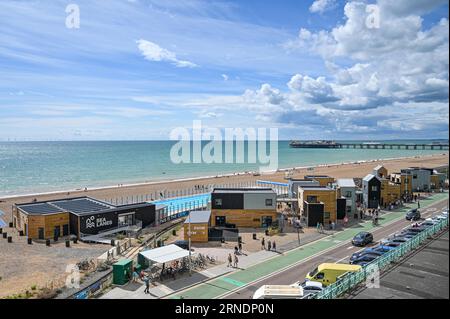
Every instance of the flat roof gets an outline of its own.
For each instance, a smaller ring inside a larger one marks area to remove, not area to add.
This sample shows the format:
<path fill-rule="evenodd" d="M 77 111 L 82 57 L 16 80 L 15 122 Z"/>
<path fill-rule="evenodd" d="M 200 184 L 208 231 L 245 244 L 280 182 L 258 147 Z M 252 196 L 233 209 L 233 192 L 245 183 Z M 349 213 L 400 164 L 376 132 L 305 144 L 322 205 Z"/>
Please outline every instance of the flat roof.
<path fill-rule="evenodd" d="M 211 214 L 211 211 L 191 211 L 186 219 L 184 223 L 187 224 L 191 223 L 192 224 L 202 224 L 209 223 L 210 218 Z"/>
<path fill-rule="evenodd" d="M 304 178 L 332 178 L 331 176 L 325 175 L 305 175 Z"/>
<path fill-rule="evenodd" d="M 307 186 L 305 187 L 299 186 L 299 189 L 306 190 L 311 190 L 324 191 L 328 191 L 333 190 L 335 189 L 325 186 Z"/>
<path fill-rule="evenodd" d="M 57 200 L 53 200 L 42 202 L 19 204 L 14 204 L 17 208 L 26 213 L 32 215 L 44 215 L 68 212 L 78 215 L 84 215 L 94 213 L 101 213 L 114 210 L 120 210 L 144 207 L 154 205 L 150 203 L 142 203 L 125 205 L 115 206 L 102 201 L 85 196 L 86 197 L 79 197 Z"/>
<path fill-rule="evenodd" d="M 356 187 L 356 185 L 353 179 L 347 178 L 349 179 L 337 179 L 337 182 L 338 186 L 343 187 Z"/>
<path fill-rule="evenodd" d="M 213 193 L 274 193 L 275 195 L 275 191 L 271 188 L 214 188 L 212 192 Z"/>

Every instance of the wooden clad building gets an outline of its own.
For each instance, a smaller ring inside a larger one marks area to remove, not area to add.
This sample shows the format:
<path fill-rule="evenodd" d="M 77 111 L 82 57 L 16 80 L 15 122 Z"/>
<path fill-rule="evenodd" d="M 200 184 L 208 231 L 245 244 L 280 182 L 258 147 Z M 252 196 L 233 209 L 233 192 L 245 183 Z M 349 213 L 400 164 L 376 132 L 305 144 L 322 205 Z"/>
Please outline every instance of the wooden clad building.
<path fill-rule="evenodd" d="M 335 180 L 334 178 L 327 175 L 305 175 L 304 178 L 306 180 L 316 181 L 320 183 L 318 184 L 323 187 L 330 186 L 333 182 L 334 184 Z"/>
<path fill-rule="evenodd" d="M 321 218 L 326 225 L 330 222 L 337 222 L 337 194 L 335 189 L 329 187 L 321 186 L 317 186 L 315 187 L 300 187 L 299 190 L 298 200 L 300 207 L 300 214 L 305 217 L 309 220 L 312 216 L 308 216 L 308 212 L 307 208 L 311 210 L 311 204 L 323 204 L 323 210 L 318 208 L 314 208 L 314 212 L 323 212 L 323 218 Z"/>
<path fill-rule="evenodd" d="M 12 213 L 13 226 L 17 229 L 23 231 L 26 236 L 35 239 L 47 239 L 56 238 L 72 235 L 80 238 L 84 235 L 95 235 L 101 232 L 112 230 L 118 230 L 135 225 L 139 227 L 145 227 L 151 224 L 155 221 L 155 205 L 151 203 L 141 203 L 137 204 L 116 206 L 87 197 L 78 197 L 58 200 L 54 200 L 45 202 L 36 202 L 21 204 L 14 204 Z"/>
<path fill-rule="evenodd" d="M 183 226 L 184 228 L 184 239 L 189 241 L 189 233 L 191 234 L 190 238 L 192 243 L 204 242 L 208 242 L 208 233 L 210 224 L 211 216 L 211 211 L 191 211 L 185 221 Z"/>
<path fill-rule="evenodd" d="M 277 196 L 275 191 L 270 188 L 215 188 L 211 195 L 211 226 L 216 227 L 226 227 L 230 226 L 241 227 L 263 228 L 271 226 L 277 218 L 276 200 Z"/>

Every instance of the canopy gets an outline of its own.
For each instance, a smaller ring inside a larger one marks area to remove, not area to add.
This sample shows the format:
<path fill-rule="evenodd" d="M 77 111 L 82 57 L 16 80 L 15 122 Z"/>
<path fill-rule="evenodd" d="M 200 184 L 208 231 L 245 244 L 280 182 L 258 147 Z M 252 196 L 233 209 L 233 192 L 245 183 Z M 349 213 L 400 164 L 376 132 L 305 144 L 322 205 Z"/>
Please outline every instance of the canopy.
<path fill-rule="evenodd" d="M 164 263 L 183 258 L 189 256 L 189 251 L 181 248 L 178 246 L 173 244 L 169 244 L 171 245 L 161 247 L 140 252 L 143 257 L 149 260 L 154 263 Z"/>

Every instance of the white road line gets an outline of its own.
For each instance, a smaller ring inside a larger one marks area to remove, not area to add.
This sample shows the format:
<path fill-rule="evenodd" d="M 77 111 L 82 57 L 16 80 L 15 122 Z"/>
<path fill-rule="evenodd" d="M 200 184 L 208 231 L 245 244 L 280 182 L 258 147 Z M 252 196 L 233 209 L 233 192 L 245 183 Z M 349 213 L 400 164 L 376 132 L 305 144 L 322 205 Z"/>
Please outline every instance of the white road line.
<path fill-rule="evenodd" d="M 336 263 L 338 263 L 348 258 L 350 256 L 345 256 L 345 257 L 335 262 Z"/>
<path fill-rule="evenodd" d="M 351 246 L 347 248 L 347 250 L 355 248 L 354 246 Z"/>

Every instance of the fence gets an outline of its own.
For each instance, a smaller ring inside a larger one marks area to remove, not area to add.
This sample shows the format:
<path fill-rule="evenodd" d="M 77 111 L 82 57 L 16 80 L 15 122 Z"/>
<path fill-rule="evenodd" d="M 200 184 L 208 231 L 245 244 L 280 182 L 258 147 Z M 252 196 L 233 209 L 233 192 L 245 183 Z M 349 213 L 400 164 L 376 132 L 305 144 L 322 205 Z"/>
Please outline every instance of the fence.
<path fill-rule="evenodd" d="M 388 266 L 392 263 L 399 261 L 404 256 L 422 244 L 426 240 L 448 226 L 448 218 L 439 221 L 439 222 L 434 225 L 427 228 L 411 239 L 403 243 L 396 248 L 384 254 L 365 266 L 360 270 L 356 272 L 346 274 L 335 283 L 330 285 L 314 297 L 318 299 L 334 299 L 351 290 L 360 284 L 371 279 L 373 274 L 377 271 L 380 271 Z"/>

